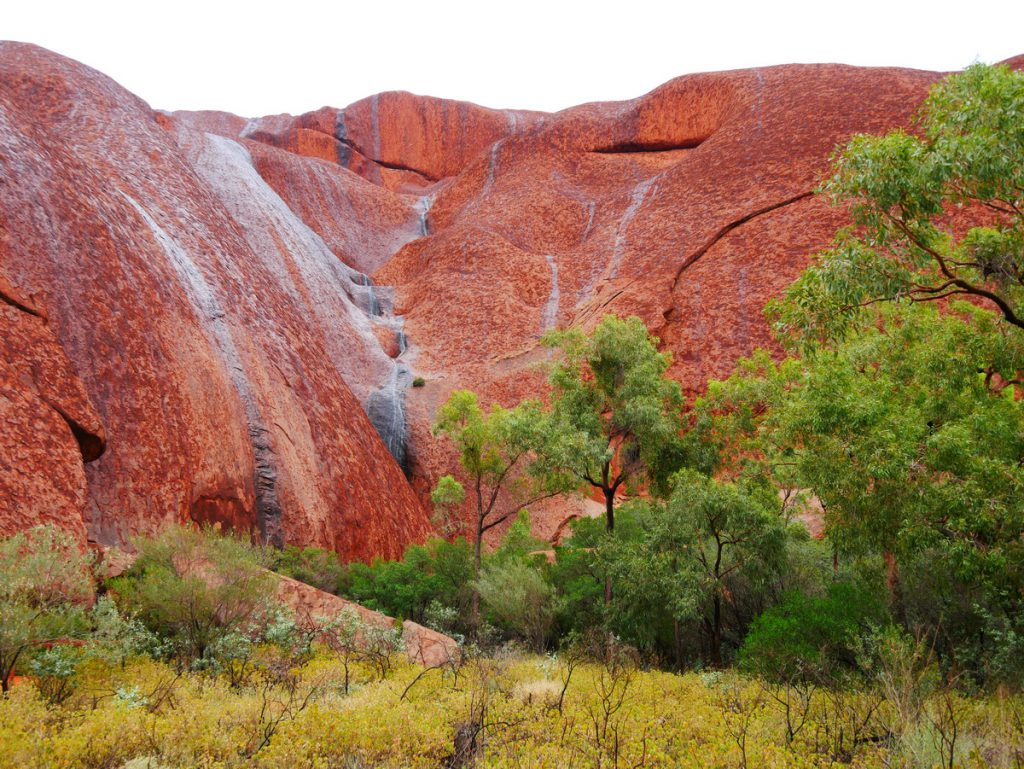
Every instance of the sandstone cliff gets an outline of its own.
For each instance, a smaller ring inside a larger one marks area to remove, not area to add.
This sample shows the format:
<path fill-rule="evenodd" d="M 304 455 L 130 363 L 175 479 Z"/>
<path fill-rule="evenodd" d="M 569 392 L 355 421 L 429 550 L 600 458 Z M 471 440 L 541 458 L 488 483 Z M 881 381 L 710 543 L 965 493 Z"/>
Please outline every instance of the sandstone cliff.
<path fill-rule="evenodd" d="M 753 348 L 770 342 L 760 309 L 790 282 L 845 218 L 812 194 L 834 147 L 856 131 L 880 132 L 906 123 L 939 73 L 832 65 L 776 67 L 682 77 L 629 102 L 588 104 L 555 114 L 498 110 L 402 93 L 379 94 L 344 108 L 250 120 L 222 113 L 159 113 L 99 73 L 36 47 L 3 42 L 0 46 L 0 407 L 5 426 L 0 463 L 0 532 L 47 519 L 101 543 L 115 543 L 169 520 L 216 521 L 282 541 L 330 546 L 353 558 L 395 554 L 430 531 L 425 492 L 452 457 L 428 435 L 435 410 L 453 388 L 468 386 L 505 403 L 538 390 L 539 336 L 549 327 L 594 324 L 604 313 L 639 314 L 676 357 L 672 372 L 692 393 Z M 580 504 L 566 503 L 541 524 L 552 530 Z M 426 387 L 409 389 L 414 374 L 426 378 Z"/>

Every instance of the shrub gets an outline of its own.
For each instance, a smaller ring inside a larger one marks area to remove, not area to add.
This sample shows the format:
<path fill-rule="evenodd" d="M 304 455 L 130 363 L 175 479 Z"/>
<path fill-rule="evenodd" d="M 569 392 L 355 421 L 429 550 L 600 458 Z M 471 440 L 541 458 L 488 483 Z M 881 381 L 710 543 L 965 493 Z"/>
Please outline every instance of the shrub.
<path fill-rule="evenodd" d="M 482 572 L 479 588 L 487 619 L 501 628 L 525 639 L 537 651 L 543 650 L 553 619 L 552 588 L 536 568 L 521 561 L 512 561 L 488 563 Z"/>
<path fill-rule="evenodd" d="M 0 678 L 0 686 L 7 692 L 10 677 L 19 661 L 48 642 L 69 637 L 81 636 L 85 631 L 85 606 L 94 593 L 90 569 L 91 559 L 80 550 L 71 536 L 50 526 L 40 526 L 0 541 Z"/>
<path fill-rule="evenodd" d="M 424 387 L 426 383 L 425 379 L 421 376 L 418 376 L 413 379 L 412 386 L 417 388 Z"/>
<path fill-rule="evenodd" d="M 290 544 L 273 554 L 270 566 L 274 571 L 330 593 L 337 594 L 344 569 L 336 553 L 316 547 L 299 548 Z"/>
<path fill-rule="evenodd" d="M 440 539 L 429 540 L 425 545 L 410 545 L 401 561 L 376 560 L 372 565 L 356 563 L 349 565 L 341 586 L 344 595 L 364 605 L 394 617 L 423 623 L 426 619 L 426 612 L 433 602 L 456 609 L 461 616 L 465 616 L 469 601 L 469 588 L 473 571 L 473 553 L 464 537 L 450 543 Z"/>
<path fill-rule="evenodd" d="M 866 626 L 882 624 L 886 618 L 886 609 L 877 592 L 860 585 L 834 583 L 824 597 L 815 597 L 797 592 L 788 592 L 779 605 L 761 614 L 753 623 L 740 652 L 740 664 L 742 668 L 771 680 L 812 679 L 824 683 L 834 676 L 857 669 L 858 636 Z"/>
<path fill-rule="evenodd" d="M 135 613 L 148 629 L 168 641 L 168 652 L 184 664 L 193 667 L 216 667 L 219 655 L 234 660 L 238 651 L 261 633 L 274 618 L 271 611 L 275 577 L 262 566 L 267 560 L 265 554 L 240 540 L 211 531 L 172 527 L 155 536 L 135 540 L 140 557 L 126 575 L 110 581 L 109 586 L 121 606 Z"/>

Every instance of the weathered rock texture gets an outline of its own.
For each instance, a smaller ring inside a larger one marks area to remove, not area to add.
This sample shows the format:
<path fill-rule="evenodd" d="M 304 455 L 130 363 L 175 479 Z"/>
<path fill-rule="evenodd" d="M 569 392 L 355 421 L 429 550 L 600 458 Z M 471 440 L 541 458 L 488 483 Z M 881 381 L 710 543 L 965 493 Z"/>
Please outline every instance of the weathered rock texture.
<path fill-rule="evenodd" d="M 429 532 L 428 517 L 359 404 L 389 378 L 395 365 L 377 341 L 361 275 L 345 265 L 263 180 L 247 147 L 235 141 L 185 128 L 160 116 L 101 74 L 32 46 L 5 43 L 0 48 L 0 271 L 4 279 L 2 389 L 5 426 L 0 482 L 0 525 L 6 531 L 40 520 L 59 521 L 71 531 L 106 544 L 172 521 L 218 522 L 241 529 L 257 529 L 272 540 L 316 544 L 356 557 L 396 554 Z"/>
<path fill-rule="evenodd" d="M 354 613 L 366 626 L 387 630 L 396 628 L 396 620 L 381 613 L 287 577 L 280 575 L 276 597 L 295 612 L 297 623 L 308 628 L 315 628 L 348 612 Z M 402 624 L 402 636 L 407 658 L 411 662 L 429 666 L 441 666 L 458 660 L 460 654 L 457 643 L 450 637 L 406 619 Z"/>
<path fill-rule="evenodd" d="M 49 519 L 100 542 L 115 542 L 169 520 L 215 521 L 258 530 L 271 539 L 331 546 L 349 556 L 394 555 L 430 530 L 423 501 L 433 479 L 451 468 L 451 451 L 428 434 L 437 407 L 455 387 L 473 387 L 487 399 L 511 402 L 542 387 L 540 336 L 548 327 L 593 324 L 605 313 L 639 314 L 676 357 L 672 372 L 691 393 L 770 338 L 760 312 L 829 240 L 846 216 L 812 195 L 834 147 L 855 132 L 879 132 L 905 124 L 939 74 L 907 70 L 798 65 L 682 77 L 629 102 L 588 104 L 555 114 L 495 110 L 403 93 L 379 94 L 344 108 L 248 120 L 223 113 L 157 113 L 99 73 L 30 45 L 2 44 L 0 48 L 0 285 L 4 357 L 0 364 L 0 406 L 6 425 L 0 462 L 0 530 Z M 540 530 L 553 532 L 582 502 L 547 505 Z M 408 389 L 414 374 L 426 378 L 426 387 Z"/>

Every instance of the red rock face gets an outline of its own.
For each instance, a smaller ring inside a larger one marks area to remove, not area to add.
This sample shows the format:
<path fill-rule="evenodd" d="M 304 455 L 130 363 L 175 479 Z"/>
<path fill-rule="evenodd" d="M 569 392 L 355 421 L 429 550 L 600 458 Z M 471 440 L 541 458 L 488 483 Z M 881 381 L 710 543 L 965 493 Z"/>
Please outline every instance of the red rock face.
<path fill-rule="evenodd" d="M 367 292 L 358 279 L 264 182 L 243 145 L 157 118 L 146 105 L 100 74 L 31 46 L 4 44 L 0 49 L 0 183 L 0 271 L 16 294 L 3 305 L 3 388 L 7 445 L 0 481 L 0 525 L 7 531 L 40 520 L 60 520 L 68 529 L 104 543 L 120 542 L 168 521 L 211 521 L 257 530 L 270 539 L 332 547 L 354 558 L 396 554 L 429 532 L 428 517 L 368 420 L 360 403 L 388 378 L 395 365 L 378 343 L 371 320 L 361 308 Z"/>
<path fill-rule="evenodd" d="M 0 170 L 12 184 L 0 184 L 0 269 L 14 298 L 2 305 L 7 357 L 0 372 L 9 424 L 0 490 L 28 501 L 0 508 L 0 528 L 54 517 L 102 542 L 114 542 L 172 519 L 216 520 L 281 540 L 330 546 L 353 556 L 392 555 L 430 530 L 423 501 L 436 476 L 453 468 L 451 449 L 429 436 L 436 409 L 453 389 L 466 386 L 505 404 L 543 390 L 541 334 L 550 327 L 591 326 L 607 313 L 639 314 L 675 356 L 672 372 L 691 393 L 730 371 L 735 359 L 771 342 L 761 311 L 829 241 L 846 216 L 812 195 L 834 148 L 856 132 L 880 132 L 906 124 L 938 74 L 906 70 L 797 65 L 682 77 L 630 102 L 589 104 L 555 114 L 501 111 L 403 93 L 381 94 L 344 108 L 247 120 L 222 113 L 156 113 L 95 71 L 35 48 L 7 43 L 0 47 Z M 585 500 L 546 505 L 538 529 L 553 534 L 568 516 L 587 512 Z M 408 389 L 414 375 L 425 377 L 425 387 Z"/>

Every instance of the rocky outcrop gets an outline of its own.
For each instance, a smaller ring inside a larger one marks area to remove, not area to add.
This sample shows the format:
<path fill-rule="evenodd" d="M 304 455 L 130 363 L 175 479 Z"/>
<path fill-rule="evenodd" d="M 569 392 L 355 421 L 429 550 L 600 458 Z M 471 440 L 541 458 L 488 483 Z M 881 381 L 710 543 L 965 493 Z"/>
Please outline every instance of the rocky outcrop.
<path fill-rule="evenodd" d="M 591 326 L 607 313 L 639 314 L 674 355 L 673 373 L 691 394 L 729 371 L 737 358 L 772 342 L 761 311 L 831 238 L 846 216 L 813 195 L 835 146 L 856 132 L 880 132 L 906 123 L 939 73 L 826 65 L 795 65 L 681 77 L 632 101 L 588 104 L 555 114 L 495 110 L 404 93 L 379 94 L 342 109 L 248 119 L 221 113 L 157 113 L 98 73 L 29 45 L 0 46 L 0 175 L 0 223 L 0 270 L 17 299 L 1 305 L 5 325 L 26 339 L 1 369 L 11 423 L 0 486 L 26 498 L 25 513 L 0 512 L 0 525 L 9 528 L 49 515 L 101 542 L 115 542 L 167 520 L 208 520 L 259 531 L 269 539 L 330 546 L 349 556 L 394 555 L 430 530 L 424 503 L 432 480 L 453 466 L 451 451 L 429 435 L 436 409 L 455 387 L 469 387 L 506 405 L 543 387 L 541 334 L 552 327 Z M 571 515 L 586 514 L 585 500 L 545 504 L 539 527 L 553 533 Z M 425 387 L 408 388 L 413 375 L 425 378 Z M 38 355 L 58 374 L 43 375 Z"/>
<path fill-rule="evenodd" d="M 5 360 L 4 387 L 16 391 L 4 440 L 14 445 L 4 458 L 1 486 L 17 494 L 18 516 L 0 515 L 5 531 L 35 520 L 53 520 L 100 543 L 117 543 L 171 521 L 211 522 L 258 531 L 270 541 L 321 545 L 355 558 L 397 554 L 430 531 L 427 515 L 364 413 L 361 402 L 388 381 L 395 364 L 382 348 L 362 305 L 361 274 L 346 266 L 262 179 L 247 148 L 237 141 L 188 129 L 158 114 L 101 74 L 32 46 L 6 43 L 0 46 L 0 270 L 18 296 L 31 296 L 37 315 L 25 311 L 24 302 L 4 303 L 3 339 L 17 350 Z M 78 446 L 106 434 L 105 452 Z"/>
<path fill-rule="evenodd" d="M 366 625 L 387 630 L 396 628 L 396 620 L 359 604 L 317 589 L 309 585 L 280 575 L 276 598 L 295 612 L 297 623 L 306 627 L 315 627 L 325 620 L 330 620 L 351 611 Z M 402 623 L 402 636 L 408 661 L 426 666 L 441 666 L 458 660 L 460 655 L 459 647 L 452 638 L 416 623 L 407 620 Z"/>

